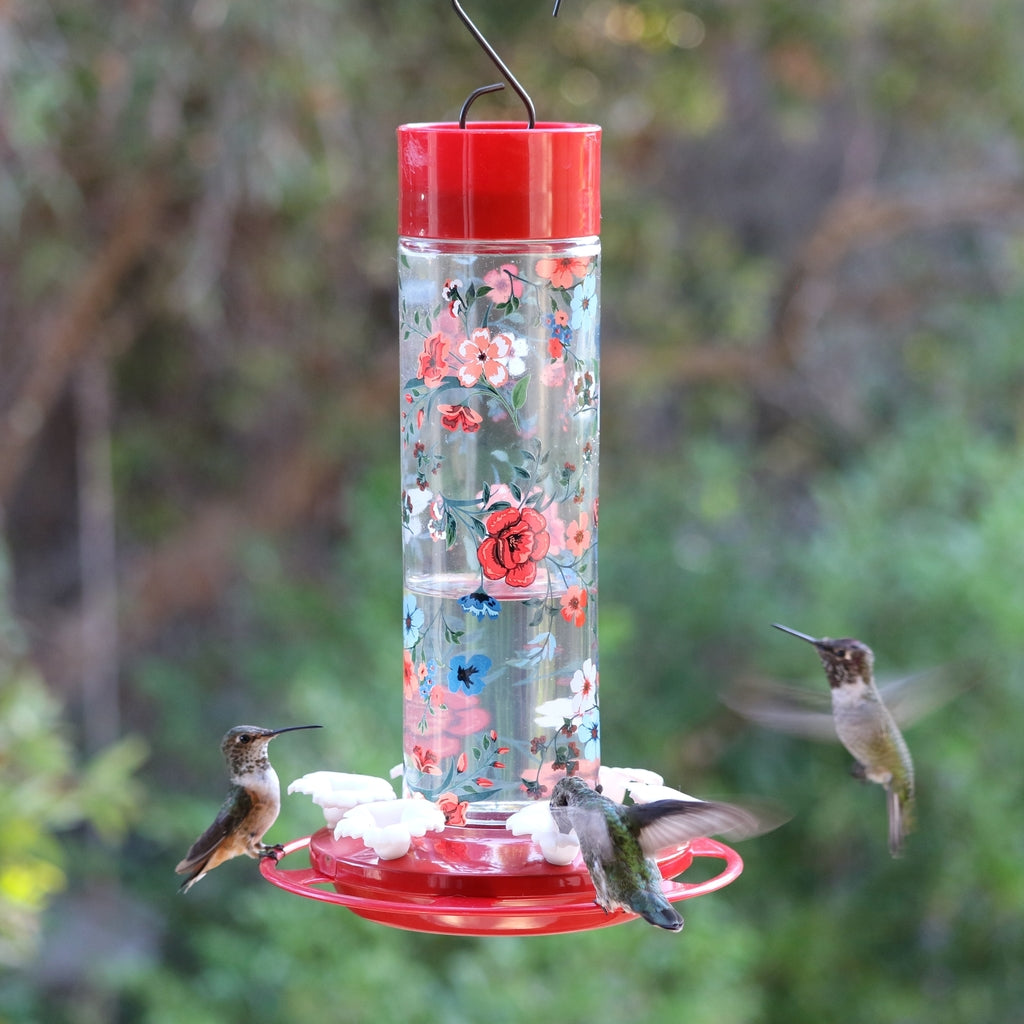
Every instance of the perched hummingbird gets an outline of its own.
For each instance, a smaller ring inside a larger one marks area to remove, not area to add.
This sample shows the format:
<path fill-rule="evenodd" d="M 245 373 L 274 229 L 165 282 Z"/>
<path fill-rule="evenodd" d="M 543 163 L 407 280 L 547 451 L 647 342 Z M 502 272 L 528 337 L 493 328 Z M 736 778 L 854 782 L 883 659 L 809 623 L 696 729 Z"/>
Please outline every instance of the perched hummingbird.
<path fill-rule="evenodd" d="M 915 792 L 913 764 L 909 750 L 892 714 L 884 703 L 873 677 L 874 654 L 867 645 L 855 639 L 815 638 L 779 624 L 772 624 L 777 628 L 806 641 L 815 647 L 824 667 L 831 691 L 832 713 L 836 735 L 855 760 L 852 775 L 883 785 L 887 795 L 889 851 L 895 857 L 901 854 L 905 837 L 912 828 Z"/>
<path fill-rule="evenodd" d="M 221 749 L 229 769 L 231 788 L 213 823 L 192 845 L 185 857 L 176 867 L 176 873 L 188 875 L 178 891 L 185 892 L 208 872 L 222 863 L 242 853 L 254 858 L 276 855 L 284 848 L 261 843 L 263 836 L 275 822 L 280 810 L 280 790 L 279 779 L 268 758 L 268 743 L 276 736 L 286 732 L 321 727 L 316 725 L 290 727 L 274 730 L 246 725 L 231 728 L 222 739 Z"/>
<path fill-rule="evenodd" d="M 733 804 L 669 799 L 627 805 L 619 804 L 592 789 L 580 777 L 568 776 L 555 785 L 550 803 L 552 817 L 563 834 L 575 828 L 582 855 L 596 891 L 596 901 L 607 913 L 619 908 L 637 913 L 653 925 L 677 932 L 685 923 L 663 893 L 660 873 L 653 855 L 702 836 L 730 834 L 737 839 L 766 830 L 766 826 L 755 814 Z"/>

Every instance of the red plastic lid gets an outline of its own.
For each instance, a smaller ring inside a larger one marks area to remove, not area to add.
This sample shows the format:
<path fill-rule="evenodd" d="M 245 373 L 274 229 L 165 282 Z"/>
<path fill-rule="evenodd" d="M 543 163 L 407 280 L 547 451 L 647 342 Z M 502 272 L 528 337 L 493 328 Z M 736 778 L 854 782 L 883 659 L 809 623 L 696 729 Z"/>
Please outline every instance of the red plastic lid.
<path fill-rule="evenodd" d="M 399 189 L 399 232 L 400 236 L 443 239 L 490 240 L 520 239 L 531 240 L 568 239 L 599 235 L 600 214 L 600 126 L 568 123 L 537 123 L 533 129 L 516 122 L 470 122 L 462 129 L 458 123 L 409 124 L 398 127 Z"/>

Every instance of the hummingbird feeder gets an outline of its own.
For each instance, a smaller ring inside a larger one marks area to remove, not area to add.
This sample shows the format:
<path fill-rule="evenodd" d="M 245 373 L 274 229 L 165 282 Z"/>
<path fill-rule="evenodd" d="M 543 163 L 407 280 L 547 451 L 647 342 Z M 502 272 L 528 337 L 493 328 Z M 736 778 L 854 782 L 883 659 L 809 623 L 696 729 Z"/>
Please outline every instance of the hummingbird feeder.
<path fill-rule="evenodd" d="M 397 131 L 399 172 L 398 241 L 403 569 L 403 796 L 425 799 L 437 817 L 400 856 L 382 855 L 343 823 L 285 845 L 283 857 L 307 848 L 310 867 L 296 870 L 263 859 L 260 871 L 275 886 L 306 897 L 342 905 L 369 920 L 418 931 L 459 934 L 547 934 L 595 928 L 633 919 L 598 908 L 588 871 L 578 855 L 565 864 L 505 826 L 512 815 L 546 799 L 559 778 L 574 774 L 597 786 L 600 768 L 597 573 L 599 418 L 600 126 L 537 121 L 532 100 L 454 0 L 452 6 L 526 107 L 526 122 L 466 122 L 471 103 L 504 84 L 483 86 L 467 98 L 457 123 L 404 124 Z M 720 889 L 740 874 L 743 862 L 733 850 L 711 839 L 699 839 L 655 858 L 664 878 L 672 880 L 700 856 L 725 860 L 722 872 L 703 883 L 664 882 L 670 902 Z"/>

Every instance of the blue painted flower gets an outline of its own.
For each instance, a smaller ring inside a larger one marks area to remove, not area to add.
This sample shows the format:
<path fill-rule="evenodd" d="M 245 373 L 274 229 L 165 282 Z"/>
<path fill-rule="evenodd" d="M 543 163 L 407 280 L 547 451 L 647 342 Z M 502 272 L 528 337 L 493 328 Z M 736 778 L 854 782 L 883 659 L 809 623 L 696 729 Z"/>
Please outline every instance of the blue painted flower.
<path fill-rule="evenodd" d="M 414 595 L 406 594 L 403 601 L 403 633 L 404 647 L 408 649 L 414 647 L 422 636 L 425 618 L 422 610 L 418 606 Z"/>
<path fill-rule="evenodd" d="M 426 674 L 422 676 L 419 685 L 419 692 L 421 697 L 424 701 L 428 701 L 437 681 L 438 665 L 436 659 L 429 659 L 424 666 Z"/>
<path fill-rule="evenodd" d="M 492 664 L 491 659 L 480 653 L 469 658 L 461 655 L 455 657 L 451 660 L 448 679 L 449 690 L 454 693 L 460 693 L 471 695 L 480 693 L 486 684 L 486 674 L 491 668 Z"/>
<path fill-rule="evenodd" d="M 501 608 L 497 601 L 482 591 L 476 591 L 458 599 L 458 603 L 463 610 L 469 612 L 478 619 L 482 619 L 486 616 L 491 619 L 497 618 Z"/>
<path fill-rule="evenodd" d="M 597 758 L 600 746 L 599 720 L 596 708 L 592 708 L 584 714 L 578 728 L 577 734 L 585 756 Z"/>
<path fill-rule="evenodd" d="M 562 312 L 550 314 L 545 314 L 542 318 L 551 338 L 555 339 L 564 346 L 570 345 L 572 340 L 573 332 L 569 324 L 568 314 Z"/>
<path fill-rule="evenodd" d="M 588 331 L 596 321 L 598 306 L 596 274 L 590 272 L 573 291 L 570 308 L 571 316 L 570 323 L 573 331 Z"/>

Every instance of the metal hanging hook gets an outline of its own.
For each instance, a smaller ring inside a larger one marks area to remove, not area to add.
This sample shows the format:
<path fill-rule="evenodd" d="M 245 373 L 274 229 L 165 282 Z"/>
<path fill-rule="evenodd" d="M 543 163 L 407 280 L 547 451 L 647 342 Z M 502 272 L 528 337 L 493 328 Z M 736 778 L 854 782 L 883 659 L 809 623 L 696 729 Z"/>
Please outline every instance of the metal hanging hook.
<path fill-rule="evenodd" d="M 534 128 L 536 121 L 536 112 L 532 99 L 491 45 L 472 21 L 457 0 L 451 0 L 452 6 L 460 19 L 524 104 L 527 114 L 528 128 Z M 460 112 L 459 124 L 464 130 L 469 109 L 473 102 L 481 95 L 502 90 L 505 83 L 495 83 L 475 89 L 465 101 Z M 552 16 L 557 16 L 561 0 L 555 0 Z"/>

